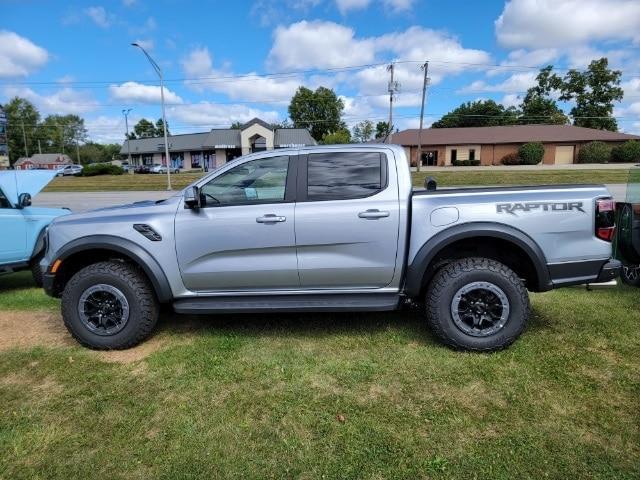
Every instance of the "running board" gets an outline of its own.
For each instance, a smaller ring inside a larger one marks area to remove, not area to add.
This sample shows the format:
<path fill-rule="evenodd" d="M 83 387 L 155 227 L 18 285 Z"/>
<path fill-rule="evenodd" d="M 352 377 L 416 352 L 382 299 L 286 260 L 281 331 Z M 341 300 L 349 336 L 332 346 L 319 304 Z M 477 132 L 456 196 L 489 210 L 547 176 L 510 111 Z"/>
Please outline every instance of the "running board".
<path fill-rule="evenodd" d="M 389 311 L 398 309 L 401 297 L 397 294 L 324 294 L 306 295 L 270 295 L 252 296 L 198 297 L 178 300 L 173 303 L 174 310 L 178 313 L 191 314 L 198 314 L 272 312 L 345 312 L 368 311 Z"/>

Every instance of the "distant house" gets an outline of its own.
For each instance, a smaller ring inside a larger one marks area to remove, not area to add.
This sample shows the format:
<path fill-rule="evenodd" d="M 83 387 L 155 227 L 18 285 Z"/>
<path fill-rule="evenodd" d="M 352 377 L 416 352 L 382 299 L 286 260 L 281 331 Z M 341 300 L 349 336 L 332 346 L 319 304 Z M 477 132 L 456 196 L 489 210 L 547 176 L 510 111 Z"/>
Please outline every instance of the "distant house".
<path fill-rule="evenodd" d="M 600 141 L 615 145 L 630 140 L 640 140 L 640 136 L 567 125 L 520 125 L 511 126 L 452 128 L 434 128 L 424 129 L 421 136 L 422 152 L 422 166 L 449 166 L 455 160 L 480 160 L 482 165 L 499 165 L 503 156 L 517 151 L 522 144 L 529 142 L 542 142 L 545 149 L 543 164 L 572 164 L 576 162 L 578 151 L 584 144 L 594 141 Z M 410 129 L 393 134 L 390 142 L 403 146 L 412 165 L 417 165 L 418 129 Z"/>
<path fill-rule="evenodd" d="M 18 170 L 43 169 L 50 169 L 55 170 L 65 166 L 73 164 L 71 159 L 67 154 L 49 153 L 44 154 L 35 154 L 30 157 L 24 157 L 20 158 L 16 161 L 14 166 Z"/>
<path fill-rule="evenodd" d="M 213 169 L 237 157 L 253 152 L 289 147 L 299 147 L 317 144 L 307 129 L 291 128 L 275 128 L 258 118 L 254 118 L 237 129 L 213 129 L 207 132 L 177 135 L 169 135 L 168 140 L 171 165 L 185 170 L 198 169 Z M 142 165 L 166 164 L 163 137 L 154 137 L 129 140 L 125 140 L 120 151 L 121 155 L 127 156 L 130 151 L 131 157 L 131 167 Z"/>

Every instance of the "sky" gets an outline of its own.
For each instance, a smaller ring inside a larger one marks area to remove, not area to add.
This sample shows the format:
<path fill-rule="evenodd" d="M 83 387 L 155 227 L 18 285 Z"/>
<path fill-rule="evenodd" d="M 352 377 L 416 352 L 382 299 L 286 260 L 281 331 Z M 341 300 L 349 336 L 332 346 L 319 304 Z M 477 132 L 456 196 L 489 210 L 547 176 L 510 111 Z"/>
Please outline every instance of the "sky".
<path fill-rule="evenodd" d="M 463 102 L 491 98 L 507 106 L 517 105 L 534 81 L 539 68 L 551 63 L 561 74 L 569 68 L 585 68 L 592 59 L 608 56 L 611 66 L 622 71 L 625 100 L 614 108 L 621 132 L 640 133 L 640 0 L 270 0 L 202 1 L 180 0 L 110 0 L 68 1 L 0 0 L 0 104 L 17 95 L 31 100 L 43 114 L 81 114 L 92 141 L 119 142 L 124 139 L 125 125 L 122 109 L 130 109 L 129 127 L 142 118 L 156 119 L 161 116 L 159 79 L 142 52 L 129 44 L 136 41 L 148 51 L 164 72 L 168 123 L 172 133 L 189 133 L 229 127 L 233 121 L 245 122 L 256 116 L 271 122 L 286 120 L 289 100 L 299 86 L 333 88 L 345 103 L 344 118 L 350 127 L 361 120 L 386 121 L 388 114 L 388 63 L 393 62 L 399 84 L 393 123 L 400 129 L 418 127 L 424 62 L 429 61 L 429 84 L 425 114 L 426 126 Z"/>

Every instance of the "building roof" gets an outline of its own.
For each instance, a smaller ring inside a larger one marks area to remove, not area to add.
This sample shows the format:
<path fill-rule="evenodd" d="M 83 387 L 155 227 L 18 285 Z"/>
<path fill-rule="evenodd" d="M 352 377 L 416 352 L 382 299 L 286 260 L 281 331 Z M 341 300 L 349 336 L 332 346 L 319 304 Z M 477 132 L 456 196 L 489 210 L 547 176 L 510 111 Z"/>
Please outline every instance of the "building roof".
<path fill-rule="evenodd" d="M 602 141 L 613 141 L 640 140 L 640 136 L 602 130 L 566 125 L 517 125 L 515 126 L 475 127 L 455 128 L 431 128 L 423 130 L 421 140 L 423 145 L 451 145 L 474 144 L 503 144 L 532 142 L 536 141 L 551 143 Z M 393 134 L 392 143 L 408 146 L 417 145 L 418 135 L 418 129 L 409 129 Z"/>
<path fill-rule="evenodd" d="M 241 137 L 240 132 L 252 125 L 258 123 L 272 130 L 271 126 L 258 119 L 254 119 L 245 124 L 241 129 L 213 129 L 208 132 L 178 135 L 170 135 L 168 139 L 170 152 L 193 151 L 220 148 L 241 148 Z M 274 130 L 274 147 L 298 146 L 317 145 L 307 129 L 288 128 Z M 161 153 L 164 149 L 164 140 L 162 136 L 129 140 L 131 154 L 154 153 Z M 127 143 L 125 139 L 121 148 L 120 153 L 124 155 L 128 154 Z"/>
<path fill-rule="evenodd" d="M 71 164 L 73 163 L 71 159 L 68 155 L 64 154 L 54 153 L 48 153 L 44 154 L 35 154 L 30 157 L 21 157 L 16 161 L 16 165 L 20 165 L 28 161 L 34 164 L 38 165 L 42 165 L 58 163 L 62 165 L 67 164 Z"/>

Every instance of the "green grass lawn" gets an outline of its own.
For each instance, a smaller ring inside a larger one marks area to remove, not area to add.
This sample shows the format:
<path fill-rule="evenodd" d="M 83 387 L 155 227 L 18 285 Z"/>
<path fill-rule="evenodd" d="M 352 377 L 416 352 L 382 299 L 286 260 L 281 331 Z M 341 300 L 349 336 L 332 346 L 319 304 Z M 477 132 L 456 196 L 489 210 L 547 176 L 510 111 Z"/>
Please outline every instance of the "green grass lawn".
<path fill-rule="evenodd" d="M 579 287 L 532 296 L 533 317 L 526 333 L 508 350 L 493 354 L 470 354 L 451 351 L 435 342 L 418 313 L 295 315 L 240 315 L 197 318 L 163 314 L 157 334 L 138 350 L 148 348 L 147 355 L 115 363 L 103 355 L 70 344 L 56 345 L 39 344 L 0 351 L 0 478 L 325 478 L 329 479 L 432 478 L 640 478 L 640 316 L 638 290 L 620 287 L 589 292 Z M 0 277 L 0 319 L 21 309 L 25 318 L 45 311 L 49 322 L 60 325 L 56 301 L 29 287 L 26 275 Z"/>
<path fill-rule="evenodd" d="M 522 185 L 598 183 L 628 183 L 629 170 L 573 170 L 507 171 L 503 170 L 469 171 L 462 167 L 448 171 L 412 173 L 414 186 L 423 186 L 424 178 L 428 175 L 433 176 L 440 186 Z M 101 176 L 91 177 L 63 177 L 55 178 L 44 191 L 112 191 L 135 190 L 166 190 L 166 175 L 142 175 Z M 180 189 L 201 177 L 202 173 L 182 173 L 172 176 L 172 185 L 174 189 Z"/>

